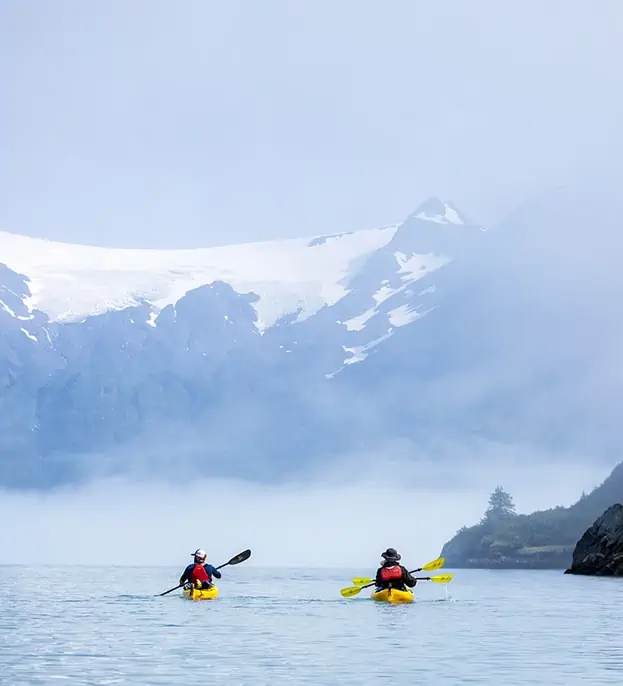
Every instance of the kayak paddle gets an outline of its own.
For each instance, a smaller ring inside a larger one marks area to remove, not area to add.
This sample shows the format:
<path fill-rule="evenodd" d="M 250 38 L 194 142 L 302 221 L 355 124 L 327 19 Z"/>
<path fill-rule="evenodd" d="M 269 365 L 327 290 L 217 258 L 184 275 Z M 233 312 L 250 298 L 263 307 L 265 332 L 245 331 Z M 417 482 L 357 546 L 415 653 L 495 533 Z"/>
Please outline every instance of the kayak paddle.
<path fill-rule="evenodd" d="M 251 550 L 248 549 L 244 551 L 233 557 L 227 562 L 215 568 L 218 570 L 226 566 L 231 565 L 236 565 L 247 560 L 251 555 Z M 175 587 L 168 590 L 158 595 L 163 596 L 169 593 L 182 587 L 185 584 L 180 584 Z"/>
<path fill-rule="evenodd" d="M 447 574 L 443 575 L 439 575 L 430 577 L 416 577 L 416 580 L 420 581 L 423 580 L 429 580 L 436 583 L 440 583 L 445 584 L 450 582 L 453 578 L 454 574 Z"/>
<path fill-rule="evenodd" d="M 440 574 L 436 576 L 416 576 L 415 581 L 432 581 L 438 584 L 447 584 L 451 582 L 454 577 L 454 574 Z M 374 586 L 375 582 L 370 583 L 366 586 L 349 586 L 348 588 L 344 588 L 339 592 L 346 598 L 351 598 L 356 595 L 359 595 L 364 588 L 368 588 L 370 586 Z"/>
<path fill-rule="evenodd" d="M 375 585 L 376 581 L 368 578 L 359 577 L 352 580 L 355 586 L 344 588 L 340 590 L 341 595 L 345 597 L 352 597 L 358 594 L 361 590 Z M 440 557 L 419 568 L 408 572 L 411 574 L 421 571 L 430 571 L 441 568 L 445 562 L 445 558 Z M 435 577 L 428 577 L 425 579 L 420 580 L 428 580 Z M 452 574 L 448 576 L 452 579 Z"/>
<path fill-rule="evenodd" d="M 357 595 L 365 588 L 374 585 L 374 582 L 365 586 L 354 586 L 341 589 L 340 592 L 343 597 L 352 597 Z M 455 575 L 451 574 L 446 575 L 441 575 L 430 577 L 416 577 L 416 581 L 429 580 L 438 583 L 449 583 Z"/>
<path fill-rule="evenodd" d="M 410 574 L 422 571 L 433 571 L 442 567 L 443 567 L 446 558 L 440 557 L 428 563 L 422 567 L 411 571 Z M 354 585 L 359 586 L 367 587 L 376 581 L 372 579 L 365 577 L 357 577 L 352 580 Z"/>

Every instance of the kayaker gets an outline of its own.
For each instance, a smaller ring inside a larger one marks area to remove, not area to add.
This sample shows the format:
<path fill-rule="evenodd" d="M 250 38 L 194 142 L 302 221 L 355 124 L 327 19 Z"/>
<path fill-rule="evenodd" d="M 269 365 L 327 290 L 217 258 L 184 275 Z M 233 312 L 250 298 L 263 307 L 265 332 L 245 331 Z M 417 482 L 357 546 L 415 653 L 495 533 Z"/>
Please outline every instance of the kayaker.
<path fill-rule="evenodd" d="M 377 570 L 375 582 L 377 589 L 393 588 L 401 590 L 405 590 L 406 585 L 411 588 L 415 586 L 417 581 L 404 566 L 400 565 L 401 555 L 393 548 L 388 548 L 382 555 L 381 567 Z"/>
<path fill-rule="evenodd" d="M 198 549 L 192 554 L 195 561 L 187 566 L 179 580 L 180 586 L 187 582 L 198 588 L 210 588 L 212 585 L 212 577 L 219 579 L 222 577 L 221 572 L 211 565 L 206 563 L 207 555 L 204 550 Z"/>

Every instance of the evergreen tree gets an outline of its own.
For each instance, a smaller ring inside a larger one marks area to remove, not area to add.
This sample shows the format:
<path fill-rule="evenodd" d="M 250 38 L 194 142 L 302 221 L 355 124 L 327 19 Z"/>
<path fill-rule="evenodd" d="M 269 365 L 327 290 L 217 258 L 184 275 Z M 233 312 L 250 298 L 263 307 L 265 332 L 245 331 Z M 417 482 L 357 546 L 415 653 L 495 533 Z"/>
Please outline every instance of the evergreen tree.
<path fill-rule="evenodd" d="M 485 519 L 489 520 L 494 519 L 499 519 L 512 517 L 516 514 L 513 500 L 510 494 L 505 491 L 501 486 L 497 486 L 491 494 L 488 503 L 488 507 L 485 513 Z"/>

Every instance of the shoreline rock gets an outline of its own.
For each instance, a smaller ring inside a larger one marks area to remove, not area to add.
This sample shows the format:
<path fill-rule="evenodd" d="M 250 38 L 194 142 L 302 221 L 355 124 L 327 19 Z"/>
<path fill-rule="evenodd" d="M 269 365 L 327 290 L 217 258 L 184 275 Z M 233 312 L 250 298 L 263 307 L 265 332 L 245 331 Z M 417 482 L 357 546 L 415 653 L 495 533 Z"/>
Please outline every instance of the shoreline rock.
<path fill-rule="evenodd" d="M 614 504 L 605 511 L 582 536 L 574 549 L 571 567 L 566 570 L 564 574 L 623 577 L 623 504 Z"/>

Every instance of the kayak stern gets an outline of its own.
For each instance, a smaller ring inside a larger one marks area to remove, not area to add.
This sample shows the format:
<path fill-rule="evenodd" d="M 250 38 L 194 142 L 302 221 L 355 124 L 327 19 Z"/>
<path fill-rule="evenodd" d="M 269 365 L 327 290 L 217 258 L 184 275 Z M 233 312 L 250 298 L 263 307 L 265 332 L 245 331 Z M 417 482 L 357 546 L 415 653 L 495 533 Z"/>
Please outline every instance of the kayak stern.
<path fill-rule="evenodd" d="M 414 602 L 414 593 L 410 590 L 388 589 L 377 589 L 371 593 L 371 599 L 378 602 L 383 602 L 393 604 L 405 604 Z"/>
<path fill-rule="evenodd" d="M 216 585 L 213 585 L 209 588 L 205 589 L 200 589 L 193 587 L 185 587 L 183 593 L 184 597 L 193 600 L 204 600 L 215 599 L 219 596 L 219 591 Z"/>

